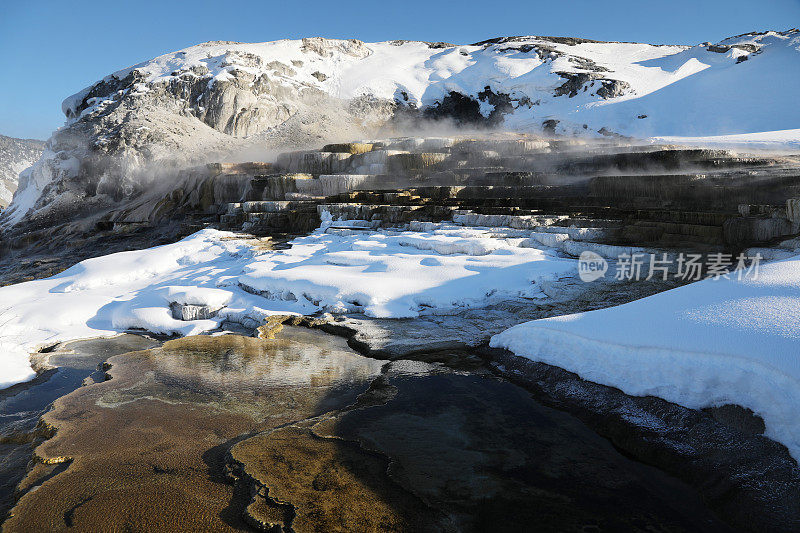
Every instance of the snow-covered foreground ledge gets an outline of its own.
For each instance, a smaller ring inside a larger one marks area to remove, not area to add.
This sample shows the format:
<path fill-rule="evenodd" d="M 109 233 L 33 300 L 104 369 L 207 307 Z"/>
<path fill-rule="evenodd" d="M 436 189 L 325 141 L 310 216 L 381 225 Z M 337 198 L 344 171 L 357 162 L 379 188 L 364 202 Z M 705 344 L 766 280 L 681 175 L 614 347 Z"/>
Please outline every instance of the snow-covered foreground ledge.
<path fill-rule="evenodd" d="M 799 256 L 763 266 L 757 276 L 752 274 L 739 279 L 706 280 L 612 308 L 528 322 L 511 328 L 493 337 L 491 346 L 505 348 L 518 355 L 557 366 L 575 372 L 585 379 L 616 387 L 630 395 L 653 395 L 692 408 L 735 403 L 749 408 L 765 419 L 766 435 L 786 445 L 795 458 L 800 458 L 800 285 L 800 260 Z"/>
<path fill-rule="evenodd" d="M 0 388 L 33 378 L 35 374 L 30 365 L 30 353 L 44 346 L 73 339 L 115 335 L 129 328 L 140 328 L 156 333 L 190 335 L 216 328 L 225 314 L 232 315 L 246 310 L 253 315 L 270 313 L 258 307 L 254 297 L 236 288 L 236 277 L 241 262 L 253 257 L 253 252 L 244 242 L 225 239 L 231 236 L 215 231 L 203 231 L 176 243 L 144 250 L 117 253 L 84 261 L 55 276 L 0 288 Z M 212 320 L 182 321 L 173 319 L 169 305 L 172 301 L 211 306 L 227 303 L 224 313 Z"/>
<path fill-rule="evenodd" d="M 507 228 L 471 228 L 442 224 L 421 224 L 417 231 L 371 231 L 352 222 L 353 228 L 331 229 L 329 220 L 317 232 L 294 240 L 289 250 L 263 251 L 229 233 L 206 229 L 173 244 L 87 260 L 53 277 L 0 288 L 0 388 L 34 377 L 29 360 L 30 353 L 45 345 L 72 339 L 113 335 L 136 328 L 156 333 L 186 335 L 215 331 L 225 320 L 254 327 L 271 314 L 308 314 L 320 311 L 358 313 L 381 318 L 405 318 L 483 306 L 512 298 L 547 299 L 541 289 L 553 280 L 576 277 L 576 261 L 559 257 L 545 246 L 530 249 L 532 243 Z M 768 436 L 785 443 L 796 458 L 800 456 L 800 362 L 800 257 L 763 265 L 757 278 L 700 282 L 614 308 L 524 323 L 493 337 L 492 346 L 507 348 L 516 354 L 571 370 L 590 380 L 613 386 L 633 395 L 655 395 L 692 408 L 733 403 L 748 407 L 765 418 Z M 212 312 L 197 320 L 192 312 L 174 319 L 174 306 L 203 306 Z"/>
<path fill-rule="evenodd" d="M 294 241 L 293 248 L 283 253 L 264 254 L 244 267 L 240 283 L 249 290 L 268 297 L 300 302 L 335 313 L 354 312 L 381 318 L 413 318 L 424 312 L 445 312 L 456 308 L 481 307 L 508 298 L 546 298 L 541 288 L 546 281 L 577 274 L 576 261 L 557 257 L 553 250 L 526 247 L 524 238 L 495 238 L 495 231 L 489 228 L 468 228 L 444 224 L 428 224 L 427 231 L 394 231 L 332 230 L 333 234 L 320 231 Z M 338 226 L 359 221 L 340 222 Z"/>
<path fill-rule="evenodd" d="M 112 335 L 135 328 L 155 333 L 189 335 L 213 331 L 226 320 L 252 326 L 272 314 L 307 314 L 322 310 L 334 312 L 361 312 L 374 317 L 413 317 L 426 312 L 445 312 L 456 308 L 479 307 L 507 297 L 547 298 L 540 288 L 542 282 L 576 274 L 575 261 L 557 257 L 554 252 L 522 246 L 523 238 L 494 238 L 493 230 L 434 225 L 423 231 L 372 231 L 360 229 L 326 232 L 329 221 L 320 230 L 294 241 L 291 250 L 259 251 L 230 233 L 213 230 L 201 231 L 173 244 L 86 260 L 53 277 L 0 288 L 0 388 L 34 377 L 28 355 L 43 346 L 72 339 Z M 199 320 L 176 320 L 171 306 L 202 306 L 214 312 Z"/>

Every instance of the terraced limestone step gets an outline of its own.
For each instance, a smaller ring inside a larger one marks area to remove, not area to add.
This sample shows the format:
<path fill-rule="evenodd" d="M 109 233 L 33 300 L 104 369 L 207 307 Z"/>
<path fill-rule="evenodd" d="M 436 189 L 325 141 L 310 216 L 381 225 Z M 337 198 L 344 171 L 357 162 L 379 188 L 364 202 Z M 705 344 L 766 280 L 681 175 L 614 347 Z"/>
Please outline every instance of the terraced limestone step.
<path fill-rule="evenodd" d="M 387 205 L 344 203 L 327 203 L 316 206 L 319 216 L 325 218 L 330 217 L 334 220 L 353 220 L 376 221 L 382 227 L 388 227 L 408 224 L 413 221 L 425 221 L 438 222 L 451 219 L 454 207 L 435 205 L 417 206 Z"/>
<path fill-rule="evenodd" d="M 248 201 L 271 200 L 284 200 L 287 194 L 300 192 L 306 182 L 311 183 L 313 178 L 311 174 L 297 173 L 287 173 L 285 174 L 275 174 L 257 175 L 251 178 L 250 187 L 247 191 L 244 199 Z"/>
<path fill-rule="evenodd" d="M 786 199 L 800 198 L 800 158 L 791 156 L 769 157 L 743 155 L 726 150 L 711 150 L 639 144 L 613 139 L 548 139 L 489 135 L 485 138 L 447 137 L 383 139 L 325 145 L 321 151 L 300 151 L 281 154 L 273 167 L 263 167 L 251 180 L 242 205 L 220 214 L 220 223 L 229 227 L 246 224 L 264 231 L 304 226 L 291 213 L 315 213 L 309 220 L 317 220 L 321 211 L 343 220 L 363 220 L 385 226 L 402 225 L 414 221 L 445 221 L 490 227 L 506 227 L 542 234 L 538 237 L 552 243 L 566 235 L 568 241 L 627 246 L 642 245 L 703 248 L 752 246 L 789 236 L 800 230 L 800 199 L 789 205 Z M 232 192 L 241 187 L 239 178 L 224 178 L 215 187 L 226 188 L 221 182 L 230 179 Z M 243 172 L 245 167 L 219 167 L 229 172 Z"/>
<path fill-rule="evenodd" d="M 277 161 L 277 166 L 286 172 L 291 173 L 328 174 L 332 174 L 346 171 L 350 164 L 351 154 L 338 152 L 298 151 L 279 154 Z"/>
<path fill-rule="evenodd" d="M 225 213 L 220 216 L 220 225 L 225 229 L 246 231 L 256 235 L 263 235 L 273 233 L 307 233 L 318 227 L 321 222 L 316 209 L 318 202 L 314 201 L 250 201 L 252 202 L 234 203 L 228 204 Z"/>

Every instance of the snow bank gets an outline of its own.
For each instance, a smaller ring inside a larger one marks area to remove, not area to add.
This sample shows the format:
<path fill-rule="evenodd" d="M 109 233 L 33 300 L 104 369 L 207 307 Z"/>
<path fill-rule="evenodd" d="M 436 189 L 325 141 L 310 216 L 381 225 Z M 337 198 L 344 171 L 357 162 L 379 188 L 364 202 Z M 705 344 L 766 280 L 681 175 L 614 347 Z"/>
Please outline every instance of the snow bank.
<path fill-rule="evenodd" d="M 0 388 L 5 388 L 18 383 L 30 380 L 35 377 L 35 373 L 30 365 L 28 351 L 15 344 L 0 340 L 0 354 L 2 354 L 0 361 Z"/>
<path fill-rule="evenodd" d="M 800 129 L 787 129 L 789 130 L 769 131 L 751 133 L 698 137 L 656 137 L 651 140 L 657 142 L 670 143 L 682 145 L 715 146 L 732 147 L 746 149 L 785 150 L 800 150 Z"/>
<path fill-rule="evenodd" d="M 360 221 L 333 221 L 328 213 L 322 228 L 309 236 L 297 238 L 289 250 L 259 252 L 224 231 L 204 230 L 176 243 L 144 250 L 118 253 L 81 262 L 57 276 L 0 288 L 0 387 L 32 378 L 28 354 L 45 345 L 77 338 L 114 335 L 125 330 L 139 329 L 162 334 L 191 335 L 216 330 L 225 319 L 254 327 L 271 313 L 362 312 L 374 317 L 412 317 L 435 308 L 478 307 L 506 297 L 546 297 L 539 289 L 540 281 L 576 273 L 574 261 L 555 257 L 551 252 L 518 246 L 519 239 L 501 239 L 487 229 L 468 229 L 457 226 L 435 225 L 426 232 L 378 232 L 359 226 Z M 205 306 L 217 312 L 212 318 L 177 320 L 171 311 L 171 304 Z"/>
<path fill-rule="evenodd" d="M 374 232 L 354 231 L 332 234 L 320 232 L 295 240 L 293 248 L 282 254 L 263 255 L 247 265 L 239 279 L 241 284 L 268 297 L 306 303 L 335 312 L 360 311 L 372 317 L 414 317 L 429 308 L 443 310 L 461 307 L 478 307 L 503 297 L 544 297 L 539 287 L 541 280 L 575 274 L 575 263 L 539 249 L 521 247 L 513 240 L 494 238 L 487 230 L 441 227 L 428 232 Z"/>
<path fill-rule="evenodd" d="M 509 329 L 493 337 L 490 345 L 507 349 L 518 355 L 574 371 L 586 379 L 616 387 L 631 395 L 653 395 L 693 408 L 735 403 L 749 408 L 766 420 L 766 435 L 785 444 L 796 459 L 800 457 L 800 328 L 800 255 L 793 258 L 762 266 L 757 276 L 753 273 L 737 278 L 703 281 L 613 308 L 528 322 Z"/>
<path fill-rule="evenodd" d="M 138 328 L 157 333 L 189 335 L 217 328 L 220 322 L 230 316 L 257 318 L 273 312 L 292 312 L 292 308 L 284 303 L 277 303 L 266 310 L 260 309 L 263 299 L 242 291 L 235 283 L 242 266 L 254 256 L 250 247 L 240 241 L 228 240 L 231 235 L 213 230 L 204 230 L 176 243 L 144 250 L 118 253 L 84 261 L 53 277 L 0 288 L 0 388 L 34 377 L 29 362 L 29 353 L 43 346 L 71 339 L 113 335 L 130 328 Z M 185 322 L 172 319 L 169 306 L 173 302 L 216 306 L 227 305 L 224 312 L 214 319 Z"/>

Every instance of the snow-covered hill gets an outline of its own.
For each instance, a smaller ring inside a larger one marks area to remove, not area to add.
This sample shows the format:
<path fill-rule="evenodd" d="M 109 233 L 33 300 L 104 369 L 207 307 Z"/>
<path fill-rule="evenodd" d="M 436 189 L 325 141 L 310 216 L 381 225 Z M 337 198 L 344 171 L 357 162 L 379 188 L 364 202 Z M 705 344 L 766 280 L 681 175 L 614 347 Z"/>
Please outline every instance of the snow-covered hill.
<path fill-rule="evenodd" d="M 63 101 L 67 124 L 51 138 L 51 148 L 24 182 L 5 223 L 20 221 L 32 207 L 60 206 L 66 209 L 91 209 L 102 199 L 120 200 L 155 179 L 169 179 L 169 168 L 213 159 L 248 149 L 306 145 L 365 136 L 392 118 L 449 118 L 460 124 L 502 127 L 506 129 L 567 134 L 701 137 L 796 129 L 800 124 L 800 110 L 795 95 L 800 78 L 800 31 L 743 34 L 713 45 L 679 46 L 605 42 L 553 37 L 508 37 L 467 45 L 398 41 L 374 43 L 316 38 L 259 43 L 209 42 L 164 55 L 117 72 Z"/>
<path fill-rule="evenodd" d="M 43 153 L 44 142 L 31 139 L 19 139 L 0 135 L 0 209 L 4 208 L 11 202 L 13 195 L 17 188 L 20 173 L 35 163 Z"/>
<path fill-rule="evenodd" d="M 571 38 L 511 37 L 462 46 L 401 41 L 372 43 L 310 39 L 252 44 L 221 42 L 206 43 L 168 54 L 118 72 L 64 101 L 63 110 L 70 121 L 100 112 L 131 93 L 146 92 L 159 85 L 178 85 L 186 91 L 178 96 L 182 109 L 215 129 L 234 136 L 247 136 L 277 125 L 296 112 L 296 93 L 317 91 L 344 101 L 366 96 L 423 108 L 443 106 L 454 91 L 475 102 L 472 107 L 465 103 L 461 119 L 469 119 L 468 106 L 477 109 L 484 116 L 504 117 L 506 127 L 536 129 L 546 119 L 560 120 L 557 131 L 580 132 L 585 124 L 594 131 L 604 128 L 629 135 L 716 135 L 796 128 L 800 122 L 800 112 L 790 88 L 800 81 L 800 32 L 781 33 L 750 34 L 727 39 L 716 45 L 680 46 L 597 42 Z M 224 97 L 233 92 L 231 104 L 221 109 L 212 101 Z"/>

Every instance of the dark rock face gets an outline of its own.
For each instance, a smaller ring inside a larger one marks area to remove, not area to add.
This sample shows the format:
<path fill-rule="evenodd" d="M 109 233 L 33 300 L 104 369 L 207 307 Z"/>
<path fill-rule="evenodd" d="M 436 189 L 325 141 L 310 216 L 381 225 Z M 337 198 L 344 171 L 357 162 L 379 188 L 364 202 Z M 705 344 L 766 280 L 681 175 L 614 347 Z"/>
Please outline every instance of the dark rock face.
<path fill-rule="evenodd" d="M 418 41 L 414 41 L 399 39 L 401 40 L 393 40 L 388 42 L 395 46 L 401 46 L 404 44 L 411 42 L 422 42 L 426 44 L 429 48 L 434 49 L 442 49 L 455 47 L 456 45 L 452 43 L 444 42 L 434 42 Z"/>
<path fill-rule="evenodd" d="M 473 98 L 464 95 L 458 92 L 452 91 L 440 101 L 431 106 L 427 107 L 422 110 L 422 117 L 431 120 L 436 120 L 449 119 L 460 125 L 473 125 L 480 124 L 485 122 L 485 118 L 480 112 L 480 105 L 478 101 Z"/>
<path fill-rule="evenodd" d="M 126 76 L 122 78 L 118 78 L 113 75 L 107 77 L 93 85 L 80 102 L 75 109 L 66 109 L 65 114 L 68 119 L 76 118 L 86 109 L 92 104 L 94 99 L 102 98 L 106 98 L 120 92 L 131 89 L 133 85 L 142 81 L 144 77 L 140 72 L 133 70 Z"/>
<path fill-rule="evenodd" d="M 727 404 L 722 406 L 703 409 L 703 411 L 708 413 L 716 420 L 722 424 L 747 434 L 756 435 L 762 435 L 765 430 L 765 424 L 762 418 L 754 414 L 752 410 L 744 408 L 740 406 L 731 404 Z"/>
<path fill-rule="evenodd" d="M 613 98 L 623 95 L 630 88 L 630 84 L 626 82 L 618 80 L 604 79 L 602 74 L 592 72 L 586 73 L 574 73 L 558 72 L 557 74 L 567 80 L 566 82 L 554 90 L 554 95 L 559 96 L 566 95 L 571 98 L 578 95 L 581 91 L 585 92 L 597 82 L 602 86 L 595 91 L 595 93 L 605 99 Z"/>
<path fill-rule="evenodd" d="M 445 42 L 427 42 L 426 44 L 432 49 L 442 49 L 454 47 L 455 45 L 451 43 Z"/>
<path fill-rule="evenodd" d="M 542 128 L 544 133 L 550 135 L 555 135 L 556 131 L 556 127 L 560 121 L 555 119 L 549 119 L 542 122 Z"/>
<path fill-rule="evenodd" d="M 624 81 L 618 80 L 601 80 L 602 87 L 596 91 L 596 94 L 605 99 L 613 98 L 624 95 L 630 88 L 630 84 Z"/>
<path fill-rule="evenodd" d="M 752 53 L 758 52 L 760 49 L 760 47 L 754 44 L 744 43 L 745 44 L 727 45 L 709 45 L 706 50 L 717 53 L 726 53 L 732 49 L 737 48 Z"/>
<path fill-rule="evenodd" d="M 495 127 L 503 123 L 505 115 L 513 113 L 515 106 L 523 105 L 530 106 L 529 99 L 513 99 L 509 94 L 494 92 L 488 84 L 484 89 L 478 92 L 476 96 L 465 95 L 459 92 L 453 91 L 439 101 L 432 104 L 418 109 L 416 104 L 409 104 L 405 93 L 399 94 L 398 105 L 394 114 L 395 121 L 400 123 L 409 122 L 413 124 L 418 123 L 422 120 L 431 121 L 448 120 L 459 126 L 478 127 Z M 487 116 L 481 113 L 481 102 L 488 104 L 493 107 Z"/>
<path fill-rule="evenodd" d="M 583 90 L 585 85 L 593 80 L 600 79 L 600 76 L 592 73 L 573 73 L 559 72 L 558 75 L 566 79 L 566 82 L 554 90 L 554 94 L 557 96 L 561 96 L 566 95 L 570 97 L 578 96 L 579 91 Z"/>
<path fill-rule="evenodd" d="M 787 237 L 795 233 L 795 229 L 790 221 L 784 218 L 779 218 L 767 217 L 769 218 L 742 217 L 740 218 L 733 218 L 725 222 L 723 228 L 726 242 L 736 245 L 747 245 L 755 243 L 768 241 L 783 237 Z"/>
<path fill-rule="evenodd" d="M 498 373 L 529 389 L 538 401 L 574 414 L 628 455 L 678 477 L 698 489 L 706 503 L 720 516 L 737 529 L 749 531 L 797 531 L 800 526 L 800 469 L 785 447 L 758 434 L 758 422 L 746 416 L 741 408 L 731 407 L 708 413 L 685 408 L 654 397 L 629 397 L 617 389 L 582 380 L 576 375 L 559 368 L 517 357 L 505 351 L 487 349 L 484 353 Z"/>
<path fill-rule="evenodd" d="M 493 106 L 493 109 L 487 118 L 488 125 L 497 125 L 503 122 L 503 116 L 513 112 L 514 108 L 511 97 L 507 94 L 501 93 L 495 93 L 488 85 L 477 95 L 479 100 L 484 101 Z"/>
<path fill-rule="evenodd" d="M 601 43 L 606 41 L 601 41 L 579 38 L 569 37 L 537 36 L 533 37 L 538 40 L 547 41 L 555 43 L 564 44 L 571 46 L 584 43 Z M 483 46 L 495 44 L 501 44 L 512 43 L 531 39 L 531 37 L 519 36 L 512 36 L 510 37 L 498 37 L 474 43 L 470 46 Z"/>

